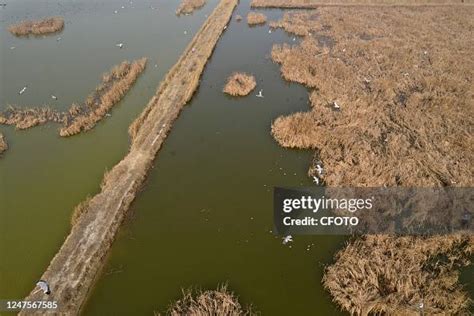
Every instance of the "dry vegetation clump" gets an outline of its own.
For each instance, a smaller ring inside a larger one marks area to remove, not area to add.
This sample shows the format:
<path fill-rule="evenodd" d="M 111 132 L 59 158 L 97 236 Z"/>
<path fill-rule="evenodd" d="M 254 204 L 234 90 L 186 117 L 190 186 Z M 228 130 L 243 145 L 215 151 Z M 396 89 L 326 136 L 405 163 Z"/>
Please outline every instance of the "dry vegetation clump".
<path fill-rule="evenodd" d="M 241 15 L 236 15 L 236 21 L 239 22 L 243 20 L 241 19 L 243 19 Z"/>
<path fill-rule="evenodd" d="M 63 126 L 58 133 L 62 136 L 70 136 L 92 129 L 107 113 L 111 108 L 121 100 L 145 68 L 146 62 L 146 57 L 132 62 L 124 61 L 120 65 L 114 66 L 110 72 L 103 75 L 102 82 L 95 92 L 89 95 L 84 103 L 80 105 L 73 103 L 67 112 L 60 112 L 53 110 L 48 107 L 42 108 L 31 108 L 23 109 L 10 106 L 6 111 L 0 113 L 0 124 L 7 125 L 15 125 L 17 129 L 26 129 L 49 122 L 61 123 Z"/>
<path fill-rule="evenodd" d="M 386 5 L 390 6 L 403 5 L 432 5 L 455 4 L 470 4 L 474 3 L 474 0 L 252 0 L 251 7 L 256 8 L 290 8 L 313 9 L 322 6 L 333 6 L 368 5 Z"/>
<path fill-rule="evenodd" d="M 64 127 L 60 129 L 60 136 L 70 136 L 92 129 L 107 113 L 115 104 L 119 102 L 131 87 L 141 73 L 145 68 L 147 59 L 143 58 L 132 62 L 125 61 L 114 67 L 110 72 L 103 75 L 103 82 L 87 99 L 84 105 L 80 107 L 73 105 L 69 111 L 69 117 Z"/>
<path fill-rule="evenodd" d="M 180 316 L 184 315 L 191 316 L 218 315 L 234 316 L 247 315 L 252 315 L 249 311 L 244 310 L 233 293 L 229 292 L 226 286 L 222 286 L 215 290 L 202 291 L 195 293 L 191 290 L 183 291 L 183 297 L 170 307 L 167 314 L 171 316 Z"/>
<path fill-rule="evenodd" d="M 275 45 L 272 51 L 272 59 L 281 65 L 281 73 L 286 80 L 303 84 L 310 90 L 311 111 L 280 117 L 272 123 L 272 134 L 283 147 L 315 149 L 314 161 L 324 165 L 324 181 L 331 186 L 361 186 L 370 187 L 393 186 L 422 187 L 455 186 L 472 186 L 474 104 L 472 79 L 474 75 L 474 60 L 472 56 L 474 19 L 472 6 L 416 7 L 369 7 L 324 7 L 319 9 L 319 19 L 313 12 L 299 13 L 288 14 L 274 25 L 305 37 L 299 45 Z M 421 312 L 415 307 L 423 302 L 424 314 L 460 314 L 467 311 L 469 299 L 458 283 L 457 267 L 467 265 L 474 243 L 472 237 L 442 236 L 433 238 L 369 236 L 351 243 L 336 256 L 336 263 L 328 268 L 323 282 L 335 300 L 344 310 L 354 314 L 392 314 L 409 315 Z M 321 37 L 331 37 L 335 44 L 329 48 Z M 314 174 L 314 167 L 309 172 Z"/>
<path fill-rule="evenodd" d="M 81 201 L 74 209 L 71 218 L 71 226 L 74 226 L 79 220 L 82 215 L 86 213 L 88 207 L 91 200 L 91 198 L 89 195 L 85 200 Z"/>
<path fill-rule="evenodd" d="M 0 124 L 7 125 L 14 125 L 17 129 L 22 130 L 30 128 L 35 126 L 44 124 L 50 121 L 60 123 L 64 121 L 64 118 L 62 114 L 48 107 L 40 108 L 20 108 L 11 106 L 5 111 L 0 114 Z"/>
<path fill-rule="evenodd" d="M 272 59 L 281 65 L 282 76 L 287 80 L 303 84 L 310 89 L 311 111 L 280 117 L 272 124 L 272 134 L 282 146 L 294 148 L 312 148 L 318 152 L 317 158 L 325 167 L 324 181 L 331 186 L 381 186 L 385 185 L 422 186 L 471 185 L 474 160 L 472 129 L 474 125 L 474 92 L 472 81 L 474 74 L 474 61 L 472 54 L 474 39 L 470 31 L 474 26 L 473 7 L 403 7 L 397 8 L 373 7 L 359 8 L 320 8 L 320 19 L 314 19 L 313 13 L 307 13 L 307 28 L 333 38 L 336 42 L 332 49 L 319 45 L 317 36 L 306 36 L 299 46 L 275 45 L 272 51 Z M 287 21 L 281 25 L 291 25 L 291 16 L 287 15 Z M 435 30 L 431 26 L 435 24 L 440 26 Z"/>
<path fill-rule="evenodd" d="M 0 155 L 5 151 L 8 149 L 8 145 L 6 139 L 2 133 L 0 133 Z"/>
<path fill-rule="evenodd" d="M 245 96 L 249 94 L 256 86 L 256 81 L 254 76 L 243 73 L 234 73 L 229 77 L 225 86 L 223 92 L 233 96 Z"/>
<path fill-rule="evenodd" d="M 40 20 L 32 21 L 23 21 L 17 24 L 9 26 L 8 31 L 16 36 L 27 36 L 31 34 L 34 35 L 41 35 L 50 33 L 54 33 L 60 31 L 64 28 L 64 22 L 63 18 L 59 17 L 51 17 Z"/>
<path fill-rule="evenodd" d="M 474 240 L 472 236 L 462 236 L 458 235 L 421 238 L 411 237 L 394 237 L 383 235 L 372 235 L 363 237 L 349 244 L 336 255 L 336 263 L 328 268 L 323 279 L 323 284 L 331 293 L 335 302 L 352 315 L 457 315 L 468 314 L 470 302 L 468 293 L 464 292 L 458 281 L 459 275 L 458 268 L 466 266 L 470 263 L 469 258 L 473 253 Z"/>
<path fill-rule="evenodd" d="M 70 136 L 92 129 L 107 113 L 114 105 L 120 101 L 130 88 L 144 69 L 146 64 L 146 58 L 142 58 L 131 63 L 127 61 L 122 62 L 120 65 L 114 66 L 110 72 L 103 75 L 103 81 L 96 91 L 90 95 L 82 105 L 72 104 L 68 111 L 64 112 L 59 112 L 48 107 L 42 108 L 29 108 L 23 109 L 10 106 L 6 111 L 0 113 L 0 124 L 9 125 L 15 125 L 18 130 L 26 129 L 49 122 L 61 123 L 63 126 L 60 130 L 60 136 Z"/>
<path fill-rule="evenodd" d="M 247 21 L 248 25 L 256 25 L 265 24 L 267 20 L 267 17 L 263 14 L 262 13 L 250 12 L 247 16 Z"/>
<path fill-rule="evenodd" d="M 204 6 L 206 2 L 206 0 L 182 0 L 176 12 L 176 15 L 189 14 L 190 14 L 196 10 Z"/>

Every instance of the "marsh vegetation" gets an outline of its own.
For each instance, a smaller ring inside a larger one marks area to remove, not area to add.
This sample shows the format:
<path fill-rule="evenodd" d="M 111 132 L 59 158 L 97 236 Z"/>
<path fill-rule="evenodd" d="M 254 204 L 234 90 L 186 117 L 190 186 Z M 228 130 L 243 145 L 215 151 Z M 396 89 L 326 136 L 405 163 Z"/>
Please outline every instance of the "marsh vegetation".
<path fill-rule="evenodd" d="M 432 315 L 444 314 L 457 315 L 469 314 L 470 299 L 468 294 L 458 282 L 459 276 L 459 268 L 467 266 L 474 250 L 474 239 L 470 236 L 439 236 L 423 238 L 417 237 L 396 237 L 384 235 L 369 235 L 350 243 L 336 255 L 336 263 L 328 268 L 324 277 L 323 283 L 340 307 L 352 315 L 372 315 L 376 314 L 391 315 L 417 315 L 421 314 Z"/>
<path fill-rule="evenodd" d="M 245 96 L 249 94 L 256 86 L 256 81 L 254 76 L 244 73 L 233 73 L 227 80 L 227 82 L 223 90 L 223 92 L 233 96 Z"/>
<path fill-rule="evenodd" d="M 206 2 L 206 0 L 182 0 L 176 12 L 176 15 L 190 14 L 196 10 L 204 6 Z"/>
<path fill-rule="evenodd" d="M 45 18 L 41 20 L 29 20 L 23 21 L 17 24 L 12 25 L 8 27 L 9 32 L 16 36 L 41 35 L 59 32 L 64 28 L 64 22 L 63 18 L 59 17 L 52 17 L 48 18 Z"/>
<path fill-rule="evenodd" d="M 435 5 L 458 4 L 473 4 L 474 0 L 252 0 L 251 6 L 257 8 L 287 8 L 314 9 L 323 6 L 336 6 L 369 5 L 386 6 L 409 5 Z"/>
<path fill-rule="evenodd" d="M 265 24 L 267 20 L 267 18 L 263 13 L 249 12 L 247 16 L 247 23 L 252 26 L 253 25 L 258 25 Z"/>
<path fill-rule="evenodd" d="M 91 129 L 109 112 L 111 108 L 121 100 L 128 91 L 145 68 L 147 59 L 143 58 L 132 62 L 125 61 L 118 65 L 113 67 L 109 72 L 104 74 L 102 78 L 102 82 L 92 94 L 91 93 L 82 105 L 72 104 L 68 111 L 64 112 L 60 112 L 47 107 L 20 108 L 11 106 L 5 111 L 0 114 L 0 124 L 9 125 L 14 125 L 17 129 L 21 130 L 51 122 L 59 123 L 63 125 L 59 132 L 60 136 L 71 136 Z"/>
<path fill-rule="evenodd" d="M 1 132 L 0 134 L 0 155 L 8 149 L 8 145 L 5 137 Z"/>
<path fill-rule="evenodd" d="M 219 286 L 216 290 L 198 291 L 187 290 L 183 292 L 183 297 L 174 303 L 169 309 L 167 314 L 171 316 L 176 316 L 187 315 L 192 316 L 215 315 L 244 316 L 242 315 L 254 315 L 251 312 L 243 308 L 234 294 L 228 290 L 226 286 Z"/>

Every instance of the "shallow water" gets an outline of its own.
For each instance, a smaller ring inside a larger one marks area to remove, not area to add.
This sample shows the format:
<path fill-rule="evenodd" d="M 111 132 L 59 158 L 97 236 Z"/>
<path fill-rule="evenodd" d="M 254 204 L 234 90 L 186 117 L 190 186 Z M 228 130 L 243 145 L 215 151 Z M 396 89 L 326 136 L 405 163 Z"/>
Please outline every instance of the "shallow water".
<path fill-rule="evenodd" d="M 296 236 L 292 247 L 282 246 L 280 238 L 272 235 L 272 186 L 306 186 L 312 184 L 306 174 L 312 152 L 281 149 L 270 135 L 270 122 L 280 115 L 308 109 L 307 91 L 301 86 L 286 83 L 281 79 L 278 66 L 268 58 L 273 43 L 293 42 L 283 31 L 268 32 L 268 25 L 249 28 L 245 21 L 250 1 L 241 1 L 233 16 L 239 14 L 245 18 L 240 24 L 233 19 L 220 41 L 204 72 L 199 90 L 180 115 L 157 158 L 142 191 L 137 197 L 111 251 L 106 265 L 84 309 L 84 315 L 151 315 L 153 311 L 162 312 L 181 295 L 181 289 L 192 287 L 212 289 L 225 282 L 239 297 L 241 302 L 266 315 L 338 315 L 320 283 L 324 268 L 344 242 L 344 238 L 332 236 Z M 66 139 L 57 136 L 57 125 L 48 125 L 21 132 L 0 126 L 11 147 L 0 160 L 0 254 L 9 254 L 0 260 L 0 298 L 20 298 L 26 295 L 43 272 L 68 233 L 71 211 L 76 204 L 98 191 L 103 174 L 125 155 L 129 144 L 127 128 L 148 102 L 165 73 L 173 64 L 218 1 L 213 0 L 191 16 L 178 18 L 173 14 L 179 1 L 75 1 L 61 5 L 54 1 L 17 1 L 1 10 L 1 73 L 0 110 L 7 104 L 32 105 L 49 104 L 62 109 L 85 98 L 99 82 L 101 73 L 124 59 L 149 58 L 147 69 L 124 99 L 112 111 L 112 115 L 90 132 Z M 16 39 L 4 31 L 7 25 L 18 20 L 56 14 L 64 16 L 67 23 L 63 32 L 47 38 Z M 257 90 L 245 98 L 229 98 L 221 92 L 226 79 L 234 70 L 254 73 L 257 79 Z M 271 20 L 281 16 L 281 10 L 264 10 Z M 18 92 L 27 83 L 27 92 L 19 97 Z M 254 96 L 261 88 L 265 97 L 261 99 Z M 116 42 L 125 42 L 125 49 L 115 47 Z M 51 100 L 50 94 L 58 95 L 59 101 Z"/>

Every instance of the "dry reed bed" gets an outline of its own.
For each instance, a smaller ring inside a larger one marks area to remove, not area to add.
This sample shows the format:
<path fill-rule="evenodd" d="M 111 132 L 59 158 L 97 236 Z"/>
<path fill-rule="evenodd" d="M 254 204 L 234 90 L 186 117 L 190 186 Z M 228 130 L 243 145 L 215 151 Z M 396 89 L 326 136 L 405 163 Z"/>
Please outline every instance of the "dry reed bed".
<path fill-rule="evenodd" d="M 62 123 L 65 122 L 64 118 L 64 114 L 56 111 L 48 107 L 34 108 L 36 107 L 26 108 L 22 108 L 10 106 L 4 112 L 0 113 L 0 124 L 5 125 L 14 125 L 18 130 L 22 130 L 27 129 L 50 122 Z"/>
<path fill-rule="evenodd" d="M 190 14 L 194 12 L 196 10 L 204 6 L 206 2 L 206 0 L 182 0 L 176 12 L 176 15 Z"/>
<path fill-rule="evenodd" d="M 177 316 L 187 315 L 192 316 L 215 315 L 237 316 L 246 315 L 253 315 L 250 311 L 245 310 L 240 304 L 236 296 L 231 292 L 229 292 L 226 286 L 221 286 L 214 290 L 200 291 L 194 294 L 192 290 L 183 291 L 183 297 L 170 307 L 166 315 Z"/>
<path fill-rule="evenodd" d="M 247 23 L 252 26 L 254 25 L 258 25 L 265 24 L 267 20 L 267 17 L 263 14 L 262 13 L 250 12 L 247 16 Z"/>
<path fill-rule="evenodd" d="M 199 84 L 200 77 L 224 28 L 228 23 L 239 0 L 221 0 L 213 12 L 199 30 L 178 61 L 169 71 L 155 95 L 149 102 L 142 114 L 131 126 L 132 142 L 129 153 L 104 176 L 100 192 L 81 205 L 70 233 L 44 273 L 40 278 L 48 281 L 51 287 L 51 293 L 48 297 L 40 292 L 32 291 L 25 300 L 38 300 L 45 299 L 58 301 L 61 314 L 78 314 L 82 307 L 92 285 L 97 277 L 125 214 L 140 188 L 153 161 L 173 123 L 186 103 L 191 99 Z M 28 311 L 22 311 L 19 315 L 25 315 Z"/>
<path fill-rule="evenodd" d="M 474 106 L 472 79 L 474 75 L 472 52 L 474 39 L 471 35 L 473 7 L 409 7 L 322 8 L 316 12 L 290 13 L 273 25 L 305 37 L 298 46 L 281 45 L 273 46 L 272 59 L 281 65 L 282 76 L 287 80 L 304 84 L 310 91 L 311 111 L 278 118 L 272 125 L 272 134 L 282 146 L 296 148 L 310 148 L 316 151 L 314 162 L 323 163 L 325 170 L 324 179 L 327 184 L 333 186 L 472 186 Z M 341 308 L 355 315 L 377 314 L 413 315 L 421 313 L 415 307 L 422 303 L 427 314 L 458 314 L 467 313 L 469 298 L 458 283 L 458 267 L 467 265 L 474 244 L 472 238 L 456 236 L 444 236 L 431 238 L 368 236 L 351 243 L 337 255 L 335 264 L 327 269 L 324 284 Z M 336 42 L 332 48 L 322 46 L 323 41 L 319 35 L 331 36 Z M 310 168 L 309 174 L 315 174 L 314 168 Z"/>
<path fill-rule="evenodd" d="M 298 23 L 286 23 L 291 31 L 296 24 L 302 33 L 319 32 L 333 37 L 337 42 L 332 49 L 318 45 L 317 37 L 307 36 L 298 46 L 276 45 L 271 52 L 273 60 L 281 64 L 281 73 L 285 79 L 303 84 L 310 89 L 311 111 L 278 118 L 272 125 L 272 134 L 283 147 L 315 149 L 326 170 L 324 180 L 328 185 L 381 186 L 386 185 L 421 186 L 472 185 L 472 167 L 474 161 L 472 129 L 474 125 L 474 92 L 472 81 L 474 74 L 474 61 L 472 54 L 474 39 L 470 31 L 474 26 L 472 18 L 474 7 L 388 8 L 326 8 L 320 10 L 321 19 L 314 19 L 313 13 L 301 13 L 296 17 L 308 16 L 306 30 Z M 334 102 L 341 108 L 336 110 Z M 433 30 L 435 24 L 440 26 Z"/>
<path fill-rule="evenodd" d="M 132 62 L 125 61 L 115 67 L 108 73 L 104 74 L 102 83 L 93 94 L 89 95 L 85 103 L 82 107 L 72 107 L 69 112 L 68 120 L 60 131 L 60 136 L 70 136 L 92 129 L 108 112 L 116 104 L 122 99 L 146 67 L 147 58 L 142 58 Z"/>
<path fill-rule="evenodd" d="M 41 20 L 29 21 L 30 20 L 20 22 L 20 23 L 12 25 L 8 27 L 9 32 L 16 36 L 40 35 L 59 32 L 64 28 L 64 22 L 63 18 L 59 17 L 51 17 L 49 18 L 45 18 Z"/>
<path fill-rule="evenodd" d="M 474 0 L 252 0 L 251 7 L 256 8 L 277 8 L 310 9 L 314 9 L 323 6 L 350 6 L 354 5 L 357 6 L 362 5 L 389 6 L 432 5 L 450 5 L 457 4 L 459 5 L 474 4 Z"/>
<path fill-rule="evenodd" d="M 91 129 L 107 114 L 110 109 L 122 99 L 145 68 L 146 64 L 146 57 L 132 62 L 125 61 L 118 65 L 113 67 L 110 72 L 103 74 L 102 83 L 97 87 L 95 92 L 89 95 L 85 102 L 81 105 L 73 104 L 67 112 L 58 112 L 48 107 L 40 108 L 22 108 L 10 107 L 5 111 L 0 114 L 0 124 L 7 125 L 13 125 L 20 130 L 26 129 L 50 122 L 59 123 L 63 125 L 59 132 L 60 136 L 71 136 Z"/>
<path fill-rule="evenodd" d="M 366 236 L 348 244 L 336 257 L 336 263 L 328 268 L 323 279 L 323 284 L 331 293 L 338 304 L 352 315 L 458 315 L 469 314 L 470 297 L 458 282 L 459 276 L 459 268 L 467 266 L 473 253 L 474 237 L 455 235 L 447 237 L 441 236 L 423 238 L 407 237 L 395 237 L 383 235 L 376 236 Z"/>
<path fill-rule="evenodd" d="M 225 86 L 223 92 L 233 96 L 245 96 L 249 94 L 256 86 L 256 81 L 254 76 L 248 74 L 242 73 L 234 73 L 229 77 Z"/>
<path fill-rule="evenodd" d="M 0 134 L 0 155 L 8 149 L 8 145 L 5 137 L 1 132 Z"/>

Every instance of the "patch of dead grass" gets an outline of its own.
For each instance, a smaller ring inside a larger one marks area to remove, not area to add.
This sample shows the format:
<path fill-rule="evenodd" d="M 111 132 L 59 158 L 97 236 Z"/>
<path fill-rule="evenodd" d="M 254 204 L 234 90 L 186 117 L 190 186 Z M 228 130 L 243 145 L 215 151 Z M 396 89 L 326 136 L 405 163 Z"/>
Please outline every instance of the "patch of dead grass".
<path fill-rule="evenodd" d="M 272 51 L 272 59 L 281 65 L 281 73 L 286 80 L 303 84 L 309 89 L 311 110 L 277 118 L 272 125 L 272 134 L 283 147 L 315 149 L 315 162 L 325 165 L 324 181 L 331 186 L 422 186 L 472 186 L 474 106 L 472 79 L 474 75 L 472 7 L 323 7 L 317 11 L 290 13 L 272 25 L 305 37 L 299 45 L 275 45 Z M 408 237 L 368 236 L 352 242 L 336 256 L 336 262 L 327 269 L 323 282 L 337 304 L 344 310 L 356 315 L 378 314 L 415 315 L 420 314 L 419 304 L 423 303 L 424 314 L 468 314 L 469 298 L 458 283 L 459 267 L 468 265 L 474 242 L 471 237 L 443 236 L 426 238 Z M 327 45 L 327 37 L 332 38 L 332 45 Z M 314 174 L 315 167 L 311 167 L 309 173 Z"/>
<path fill-rule="evenodd" d="M 206 0 L 182 0 L 176 12 L 176 15 L 190 14 L 196 10 L 204 6 L 206 2 Z"/>
<path fill-rule="evenodd" d="M 251 7 L 258 8 L 289 8 L 314 9 L 323 6 L 343 6 L 366 5 L 388 6 L 413 5 L 431 5 L 474 4 L 474 0 L 252 0 Z"/>
<path fill-rule="evenodd" d="M 168 311 L 167 314 L 171 316 L 179 316 L 184 315 L 193 316 L 216 315 L 241 316 L 242 315 L 251 315 L 251 313 L 243 308 L 238 301 L 237 297 L 231 292 L 229 292 L 226 286 L 221 286 L 216 290 L 200 291 L 194 294 L 192 290 L 183 291 L 183 297 L 171 306 Z"/>
<path fill-rule="evenodd" d="M 31 21 L 27 20 L 14 25 L 8 27 L 9 32 L 16 36 L 27 36 L 31 34 L 34 35 L 40 35 L 58 32 L 64 28 L 64 22 L 63 18 L 59 17 L 52 17 L 39 20 Z"/>
<path fill-rule="evenodd" d="M 470 31 L 474 26 L 471 18 L 474 8 L 446 7 L 414 8 L 327 8 L 319 9 L 320 19 L 315 19 L 313 13 L 302 13 L 297 17 L 307 16 L 307 26 L 300 22 L 292 23 L 290 14 L 282 24 L 288 31 L 306 35 L 300 46 L 275 45 L 272 51 L 272 59 L 281 65 L 282 76 L 287 80 L 303 84 L 310 89 L 311 111 L 280 117 L 272 124 L 272 134 L 283 147 L 315 149 L 326 170 L 324 180 L 330 186 L 381 186 L 386 185 L 421 186 L 472 185 L 472 167 L 474 160 L 472 131 L 474 124 L 474 90 L 472 84 L 474 61 L 472 57 L 473 38 Z M 318 38 L 321 34 L 332 37 L 336 43 L 331 49 L 320 45 Z M 436 30 L 431 27 L 435 24 L 440 25 Z"/>
<path fill-rule="evenodd" d="M 8 145 L 5 137 L 1 132 L 0 134 L 0 155 L 8 149 Z"/>
<path fill-rule="evenodd" d="M 233 96 L 245 96 L 249 94 L 256 86 L 256 81 L 254 76 L 248 74 L 242 73 L 234 73 L 229 77 L 225 86 L 223 92 Z"/>
<path fill-rule="evenodd" d="M 64 112 L 56 111 L 48 107 L 36 108 L 20 108 L 11 106 L 5 111 L 0 114 L 0 124 L 9 125 L 14 125 L 17 129 L 21 130 L 44 124 L 48 122 L 53 122 L 62 124 L 63 126 L 60 130 L 60 136 L 70 136 L 92 129 L 110 110 L 113 106 L 119 102 L 128 91 L 146 66 L 146 57 L 132 62 L 125 61 L 118 65 L 114 66 L 111 71 L 103 75 L 102 82 L 96 89 L 94 93 L 90 94 L 84 103 L 80 105 L 76 104 L 72 104 L 68 111 Z"/>
<path fill-rule="evenodd" d="M 254 25 L 258 25 L 265 24 L 267 20 L 267 17 L 263 14 L 262 13 L 250 12 L 247 16 L 247 23 L 252 26 Z"/>
<path fill-rule="evenodd" d="M 456 315 L 468 314 L 470 302 L 469 296 L 458 282 L 459 276 L 459 268 L 467 266 L 470 262 L 469 258 L 473 253 L 473 237 L 455 235 L 447 237 L 441 236 L 424 238 L 414 237 L 394 237 L 383 235 L 376 236 L 366 236 L 348 244 L 336 257 L 336 263 L 327 268 L 323 281 L 324 287 L 330 291 L 335 302 L 352 315 L 439 315 L 443 314 Z"/>
<path fill-rule="evenodd" d="M 128 91 L 145 68 L 147 60 L 146 57 L 132 62 L 125 61 L 114 67 L 110 72 L 103 75 L 103 83 L 97 88 L 95 92 L 88 97 L 82 108 L 72 106 L 69 112 L 70 117 L 64 127 L 60 129 L 60 136 L 70 136 L 92 129 L 110 110 L 115 104 L 119 102 Z"/>

